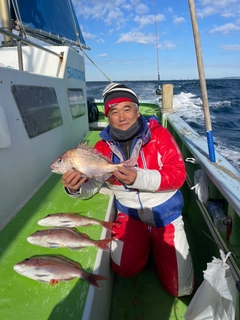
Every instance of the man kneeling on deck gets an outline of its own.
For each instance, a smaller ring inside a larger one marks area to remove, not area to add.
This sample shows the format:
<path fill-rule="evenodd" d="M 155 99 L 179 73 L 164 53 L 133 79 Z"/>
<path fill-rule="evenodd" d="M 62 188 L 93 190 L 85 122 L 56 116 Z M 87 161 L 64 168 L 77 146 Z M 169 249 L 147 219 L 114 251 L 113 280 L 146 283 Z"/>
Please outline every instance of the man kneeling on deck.
<path fill-rule="evenodd" d="M 95 148 L 110 159 L 116 164 L 131 158 L 137 158 L 137 168 L 122 167 L 114 171 L 112 177 L 106 181 L 107 186 L 114 191 L 116 198 L 117 218 L 118 226 L 113 228 L 112 233 L 116 240 L 112 241 L 111 267 L 120 277 L 132 277 L 142 270 L 146 265 L 150 249 L 153 253 L 157 275 L 166 291 L 176 297 L 192 294 L 194 278 L 191 256 L 182 218 L 183 197 L 179 189 L 183 184 L 186 176 L 184 163 L 181 153 L 174 139 L 167 129 L 163 128 L 155 116 L 144 118 L 139 111 L 139 102 L 135 93 L 123 84 L 111 83 L 103 90 L 104 106 L 104 112 L 108 119 L 109 124 L 100 134 L 101 140 L 95 144 Z M 80 173 L 69 171 L 62 176 L 62 181 L 66 191 L 70 196 L 86 199 L 94 195 L 101 188 L 101 183 L 81 177 Z"/>

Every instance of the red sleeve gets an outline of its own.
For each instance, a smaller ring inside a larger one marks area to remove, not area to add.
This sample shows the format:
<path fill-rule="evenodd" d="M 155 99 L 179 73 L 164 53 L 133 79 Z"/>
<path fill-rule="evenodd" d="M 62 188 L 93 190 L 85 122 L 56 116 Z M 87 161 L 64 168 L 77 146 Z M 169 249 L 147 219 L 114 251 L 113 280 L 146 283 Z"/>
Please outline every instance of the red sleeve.
<path fill-rule="evenodd" d="M 160 155 L 161 155 L 160 161 L 161 165 L 159 171 L 161 175 L 161 182 L 158 190 L 168 190 L 179 189 L 183 184 L 186 178 L 186 173 L 184 161 L 183 157 L 179 148 L 176 142 L 172 136 L 166 128 L 160 127 L 161 132 L 158 136 L 159 145 L 158 146 Z"/>

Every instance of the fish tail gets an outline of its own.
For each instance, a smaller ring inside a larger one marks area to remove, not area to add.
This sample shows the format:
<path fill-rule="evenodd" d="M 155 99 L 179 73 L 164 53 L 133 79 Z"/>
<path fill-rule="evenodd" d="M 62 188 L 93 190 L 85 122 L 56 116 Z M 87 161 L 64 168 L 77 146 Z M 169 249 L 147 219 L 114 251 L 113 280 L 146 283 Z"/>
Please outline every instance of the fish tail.
<path fill-rule="evenodd" d="M 121 163 L 122 166 L 127 167 L 133 167 L 137 165 L 137 158 L 131 158 L 133 159 L 129 159 Z"/>
<path fill-rule="evenodd" d="M 119 224 L 115 222 L 100 221 L 102 222 L 100 224 L 107 229 L 111 231 L 112 231 L 112 227 L 116 226 L 117 225 Z"/>
<path fill-rule="evenodd" d="M 111 249 L 106 245 L 114 239 L 112 238 L 107 238 L 109 239 L 96 240 L 95 242 L 97 247 L 100 249 L 107 251 L 111 251 Z"/>
<path fill-rule="evenodd" d="M 83 272 L 82 276 L 81 274 L 81 278 L 82 278 L 88 282 L 92 285 L 99 289 L 100 289 L 99 285 L 97 281 L 102 280 L 109 280 L 109 278 L 99 275 L 93 274 L 87 272 Z"/>

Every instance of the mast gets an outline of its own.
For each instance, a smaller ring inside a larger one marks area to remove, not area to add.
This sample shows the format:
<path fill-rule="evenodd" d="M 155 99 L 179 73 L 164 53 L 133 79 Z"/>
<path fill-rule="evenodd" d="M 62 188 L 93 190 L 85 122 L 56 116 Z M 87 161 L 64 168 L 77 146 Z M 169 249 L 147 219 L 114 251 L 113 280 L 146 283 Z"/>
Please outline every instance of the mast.
<path fill-rule="evenodd" d="M 193 33 L 194 37 L 195 48 L 197 60 L 199 77 L 200 81 L 200 85 L 202 96 L 203 107 L 205 122 L 207 137 L 208 146 L 209 154 L 209 158 L 211 162 L 216 162 L 214 146 L 213 138 L 212 129 L 209 110 L 208 99 L 204 69 L 202 55 L 200 39 L 198 28 L 198 25 L 194 0 L 188 0 L 192 24 Z"/>
<path fill-rule="evenodd" d="M 8 3 L 8 0 L 0 0 L 0 12 L 2 23 L 2 28 L 7 31 L 10 32 L 12 32 L 12 27 L 10 15 Z M 9 45 L 12 41 L 12 38 L 6 35 L 4 35 L 4 42 L 5 44 L 9 43 Z"/>

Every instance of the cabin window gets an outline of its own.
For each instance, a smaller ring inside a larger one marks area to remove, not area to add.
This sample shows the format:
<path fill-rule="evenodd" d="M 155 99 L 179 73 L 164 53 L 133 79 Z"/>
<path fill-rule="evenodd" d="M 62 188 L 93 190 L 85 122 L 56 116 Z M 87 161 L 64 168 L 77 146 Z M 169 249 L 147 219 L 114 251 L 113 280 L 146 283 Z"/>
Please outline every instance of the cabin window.
<path fill-rule="evenodd" d="M 72 116 L 73 119 L 77 118 L 85 114 L 86 114 L 86 106 L 83 91 L 82 89 L 68 89 L 68 99 Z"/>
<path fill-rule="evenodd" d="M 28 86 L 24 85 L 12 85 L 11 89 L 18 108 L 25 126 L 26 130 L 30 139 L 43 133 L 62 125 L 63 121 L 57 99 L 56 93 L 54 88 L 52 87 Z"/>

